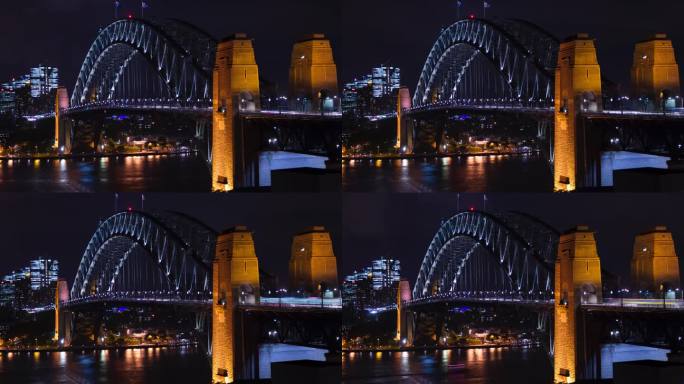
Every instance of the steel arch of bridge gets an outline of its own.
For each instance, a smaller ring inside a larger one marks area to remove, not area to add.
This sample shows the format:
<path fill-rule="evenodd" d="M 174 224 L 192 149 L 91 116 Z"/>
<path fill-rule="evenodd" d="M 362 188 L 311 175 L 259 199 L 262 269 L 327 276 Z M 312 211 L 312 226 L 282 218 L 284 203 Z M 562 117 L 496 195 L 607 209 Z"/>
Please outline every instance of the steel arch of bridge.
<path fill-rule="evenodd" d="M 190 104 L 210 102 L 212 81 L 211 75 L 216 51 L 216 40 L 198 28 L 184 22 L 173 20 L 157 23 L 136 19 L 127 19 L 114 22 L 100 32 L 91 46 L 82 64 L 71 98 L 71 106 L 76 107 L 93 102 L 110 100 L 125 69 L 136 55 L 141 55 L 160 77 L 167 88 L 168 94 L 174 97 L 181 106 Z"/>
<path fill-rule="evenodd" d="M 515 212 L 494 214 L 477 211 L 459 213 L 443 222 L 431 242 L 423 259 L 413 291 L 413 300 L 429 299 L 437 295 L 460 295 L 461 283 L 476 257 L 487 258 L 490 270 L 496 268 L 507 284 L 506 292 L 498 291 L 477 292 L 478 295 L 525 300 L 548 299 L 552 298 L 554 262 L 560 235 L 555 229 L 530 216 Z M 466 288 L 469 293 L 476 294 L 470 288 Z"/>
<path fill-rule="evenodd" d="M 135 211 L 128 211 L 115 214 L 100 224 L 88 243 L 81 260 L 71 291 L 71 300 L 80 300 L 99 295 L 111 295 L 121 287 L 115 287 L 115 281 L 123 266 L 129 259 L 136 248 L 141 249 L 161 271 L 166 280 L 166 285 L 174 297 L 181 299 L 194 296 L 199 292 L 201 297 L 210 297 L 211 283 L 211 266 L 217 234 L 214 230 L 190 217 L 179 213 L 169 212 L 152 214 Z"/>
<path fill-rule="evenodd" d="M 458 87 L 477 56 L 483 56 L 503 78 L 504 82 L 509 87 L 510 99 L 504 102 L 515 101 L 523 106 L 537 103 L 552 105 L 554 83 L 553 67 L 555 67 L 559 48 L 559 40 L 536 25 L 520 20 L 506 20 L 494 22 L 481 19 L 469 19 L 456 22 L 442 31 L 430 51 L 424 65 L 412 100 L 414 107 L 432 103 L 437 99 L 441 101 L 453 99 Z"/>

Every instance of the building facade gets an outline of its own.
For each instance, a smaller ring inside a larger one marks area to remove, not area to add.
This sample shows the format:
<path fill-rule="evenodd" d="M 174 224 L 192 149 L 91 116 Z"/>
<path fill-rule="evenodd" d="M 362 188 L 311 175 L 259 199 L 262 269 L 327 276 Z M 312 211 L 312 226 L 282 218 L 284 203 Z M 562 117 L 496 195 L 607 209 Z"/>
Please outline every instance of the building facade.
<path fill-rule="evenodd" d="M 398 285 L 401 279 L 400 274 L 400 261 L 395 259 L 381 258 L 382 259 L 373 260 L 369 266 L 360 271 L 356 271 L 351 275 L 347 276 L 344 280 L 342 289 L 344 306 L 353 310 L 360 311 L 392 305 L 395 301 Z"/>
<path fill-rule="evenodd" d="M 57 89 L 59 84 L 59 73 L 58 68 L 54 67 L 40 65 L 30 69 L 30 77 L 31 97 L 36 98 L 48 94 L 52 91 Z"/>
<path fill-rule="evenodd" d="M 58 280 L 59 270 L 59 264 L 58 260 L 40 258 L 29 261 L 29 265 L 6 275 L 0 280 L 0 305 L 5 306 L 9 306 L 15 309 L 23 309 L 48 305 L 51 303 L 54 296 L 54 289 Z"/>
<path fill-rule="evenodd" d="M 358 116 L 366 116 L 392 113 L 396 104 L 395 97 L 401 85 L 400 67 L 380 66 L 371 69 L 371 72 L 344 85 L 342 99 L 342 107 L 343 113 Z"/>
<path fill-rule="evenodd" d="M 58 68 L 54 67 L 40 65 L 30 69 L 28 73 L 13 79 L 7 82 L 0 84 L 0 113 L 6 113 L 18 116 L 49 112 L 54 106 L 54 98 L 50 97 L 57 90 L 59 83 L 59 73 Z"/>

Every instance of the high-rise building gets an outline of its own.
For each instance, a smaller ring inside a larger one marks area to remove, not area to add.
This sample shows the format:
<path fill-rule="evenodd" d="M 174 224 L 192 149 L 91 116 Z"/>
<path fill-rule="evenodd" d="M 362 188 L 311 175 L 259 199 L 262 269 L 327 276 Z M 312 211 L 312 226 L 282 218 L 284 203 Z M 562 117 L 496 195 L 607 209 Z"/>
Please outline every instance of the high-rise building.
<path fill-rule="evenodd" d="M 58 68 L 40 65 L 30 69 L 30 78 L 31 96 L 34 98 L 50 93 L 50 91 L 58 89 L 59 77 Z"/>
<path fill-rule="evenodd" d="M 57 260 L 39 258 L 30 261 L 28 266 L 12 272 L 3 277 L 0 281 L 0 305 L 9 305 L 16 309 L 22 309 L 50 304 L 54 297 L 54 289 L 58 280 L 59 264 Z"/>
<path fill-rule="evenodd" d="M 368 97 L 364 97 L 364 90 L 366 90 L 365 94 L 371 95 L 372 91 L 372 81 L 368 75 L 360 79 L 357 79 L 344 85 L 342 97 L 342 110 L 345 112 L 352 112 L 356 114 L 362 115 L 361 111 L 367 110 L 368 106 L 365 102 Z"/>
<path fill-rule="evenodd" d="M 365 271 L 355 272 L 344 279 L 342 286 L 342 291 L 343 307 L 358 311 L 359 311 L 371 306 L 372 288 L 371 279 L 369 273 Z"/>
<path fill-rule="evenodd" d="M 0 84 L 0 113 L 13 113 L 14 109 L 15 103 L 14 104 L 15 98 L 14 91 L 6 84 Z"/>
<path fill-rule="evenodd" d="M 14 282 L 13 275 L 4 276 L 2 280 L 0 280 L 0 306 L 10 306 L 10 307 L 14 305 L 15 297 L 15 287 Z"/>
<path fill-rule="evenodd" d="M 375 291 L 392 287 L 400 281 L 400 261 L 398 260 L 381 258 L 377 260 L 373 260 L 369 271 L 372 275 L 372 286 Z"/>
<path fill-rule="evenodd" d="M 40 259 L 30 260 L 30 271 L 31 289 L 35 291 L 45 288 L 49 288 L 52 284 L 57 283 L 59 271 L 59 263 L 57 260 L 38 258 Z"/>
<path fill-rule="evenodd" d="M 17 114 L 18 105 L 17 98 L 17 92 L 21 90 L 25 87 L 30 87 L 31 84 L 29 75 L 25 75 L 14 79 L 8 82 L 0 84 L 0 113 L 8 113 Z"/>
<path fill-rule="evenodd" d="M 394 98 L 400 87 L 400 68 L 384 66 L 372 68 L 371 72 L 346 84 L 343 89 L 342 107 L 344 113 L 360 116 L 374 115 L 387 113 L 391 113 L 396 106 Z"/>
<path fill-rule="evenodd" d="M 373 260 L 369 266 L 360 271 L 348 276 L 344 280 L 342 289 L 343 295 L 343 305 L 356 310 L 362 310 L 367 308 L 382 307 L 390 305 L 395 302 L 397 288 L 400 280 L 400 264 L 399 260 L 384 258 Z"/>
<path fill-rule="evenodd" d="M 381 66 L 379 67 L 373 68 L 371 73 L 373 93 L 372 94 L 374 98 L 379 98 L 391 94 L 400 88 L 400 68 L 394 67 Z"/>
<path fill-rule="evenodd" d="M 59 82 L 59 73 L 58 68 L 40 65 L 30 69 L 28 73 L 5 83 L 0 84 L 0 113 L 10 113 L 16 116 L 48 112 L 54 107 L 54 98 L 44 97 L 58 88 Z"/>
<path fill-rule="evenodd" d="M 4 276 L 0 282 L 0 305 L 8 305 L 17 309 L 25 308 L 30 301 L 32 296 L 30 286 L 30 269 L 26 267 L 17 271 L 13 271 L 9 274 Z"/>

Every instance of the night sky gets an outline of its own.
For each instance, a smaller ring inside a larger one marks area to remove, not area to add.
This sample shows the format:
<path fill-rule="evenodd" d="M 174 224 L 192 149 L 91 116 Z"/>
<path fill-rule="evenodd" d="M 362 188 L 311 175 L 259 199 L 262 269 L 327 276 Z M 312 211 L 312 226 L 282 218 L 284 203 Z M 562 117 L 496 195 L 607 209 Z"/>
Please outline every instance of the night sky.
<path fill-rule="evenodd" d="M 173 210 L 189 214 L 219 231 L 237 225 L 245 225 L 253 231 L 256 250 L 262 270 L 278 275 L 280 282 L 287 282 L 291 240 L 292 236 L 313 225 L 324 225 L 331 233 L 334 249 L 340 266 L 341 244 L 340 200 L 338 195 L 242 194 L 221 195 L 213 194 L 145 194 L 145 211 Z M 83 253 L 100 220 L 104 220 L 114 212 L 114 194 L 19 194 L 1 193 L 0 198 L 2 217 L 0 224 L 0 276 L 24 266 L 29 260 L 40 256 L 57 259 L 60 263 L 60 275 L 68 280 L 71 285 Z M 140 209 L 141 194 L 119 194 L 119 209 Z"/>
<path fill-rule="evenodd" d="M 537 24 L 561 39 L 579 32 L 587 32 L 596 39 L 599 58 L 604 76 L 613 81 L 628 85 L 634 43 L 643 40 L 657 32 L 666 32 L 673 40 L 680 65 L 684 59 L 684 29 L 681 24 L 684 13 L 684 2 L 672 0 L 651 0 L 647 1 L 625 0 L 576 0 L 568 1 L 546 0 L 488 0 L 493 6 L 487 10 L 487 18 L 523 19 Z M 345 82 L 369 72 L 371 67 L 384 63 L 401 67 L 402 81 L 414 93 L 420 71 L 431 48 L 441 29 L 456 21 L 456 0 L 347 0 L 342 2 L 344 39 L 341 54 L 345 59 L 343 78 Z M 473 11 L 479 18 L 482 14 L 482 0 L 463 0 L 462 17 Z"/>
<path fill-rule="evenodd" d="M 235 32 L 244 32 L 255 39 L 255 53 L 261 76 L 269 80 L 279 82 L 282 90 L 286 88 L 292 44 L 306 34 L 321 32 L 329 36 L 335 48 L 339 41 L 339 9 L 336 1 L 300 0 L 254 0 L 250 1 L 216 0 L 146 0 L 150 7 L 145 12 L 145 18 L 177 18 L 195 24 L 219 39 Z M 8 0 L 3 2 L 0 14 L 0 45 L 3 53 L 0 62 L 0 83 L 27 72 L 29 67 L 44 64 L 58 67 L 60 71 L 60 82 L 72 91 L 82 62 L 99 29 L 111 23 L 114 18 L 113 0 Z M 121 0 L 120 15 L 126 15 L 130 12 L 137 16 L 140 12 L 140 0 Z"/>
<path fill-rule="evenodd" d="M 628 279 L 634 236 L 658 225 L 666 225 L 673 233 L 676 249 L 680 258 L 684 255 L 684 195 L 680 194 L 607 194 L 487 194 L 487 211 L 521 211 L 532 215 L 556 228 L 562 232 L 577 225 L 587 225 L 595 231 L 599 255 L 604 269 Z M 344 255 L 343 274 L 347 275 L 370 264 L 370 260 L 383 256 L 400 259 L 403 277 L 407 277 L 413 285 L 426 250 L 442 219 L 447 219 L 457 212 L 457 194 L 345 194 L 343 206 Z M 483 194 L 460 194 L 460 209 L 483 209 Z"/>

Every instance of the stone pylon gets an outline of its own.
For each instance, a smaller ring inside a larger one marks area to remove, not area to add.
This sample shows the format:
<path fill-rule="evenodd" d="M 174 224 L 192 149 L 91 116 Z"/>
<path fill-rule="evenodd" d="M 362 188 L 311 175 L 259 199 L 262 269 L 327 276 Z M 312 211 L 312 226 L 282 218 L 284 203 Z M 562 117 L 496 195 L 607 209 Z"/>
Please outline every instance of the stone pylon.
<path fill-rule="evenodd" d="M 578 169 L 583 172 L 582 164 L 578 164 L 578 158 L 582 158 L 585 154 L 578 151 L 578 143 L 582 138 L 584 134 L 579 116 L 581 112 L 594 112 L 602 110 L 602 92 L 601 71 L 597 58 L 594 40 L 589 38 L 588 34 L 580 34 L 561 43 L 558 58 L 558 62 L 555 74 L 555 93 L 554 110 L 555 118 L 554 141 L 554 191 L 572 191 L 583 184 L 578 174 Z"/>
<path fill-rule="evenodd" d="M 236 186 L 236 178 L 235 159 L 241 149 L 237 146 L 236 135 L 236 120 L 240 111 L 253 111 L 260 108 L 260 92 L 258 67 L 256 62 L 252 40 L 242 33 L 237 33 L 220 42 L 217 47 L 216 58 L 213 74 L 213 116 L 211 161 L 212 165 L 212 191 L 232 191 Z"/>

